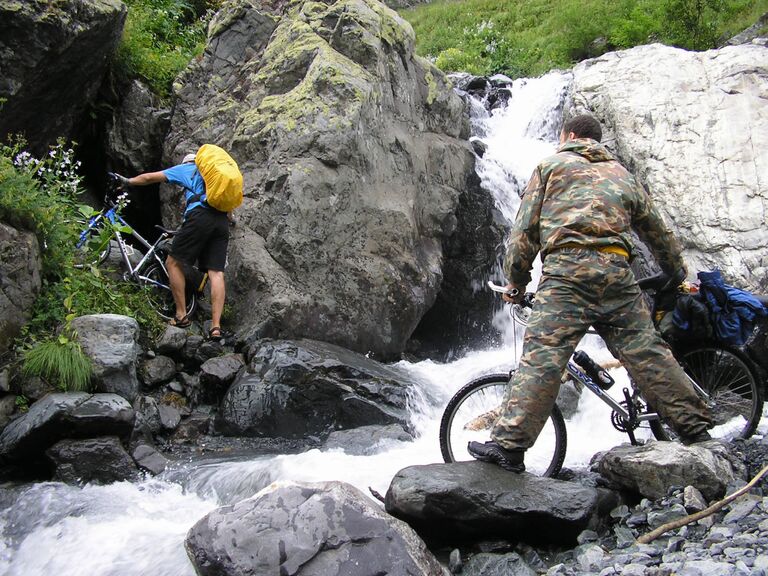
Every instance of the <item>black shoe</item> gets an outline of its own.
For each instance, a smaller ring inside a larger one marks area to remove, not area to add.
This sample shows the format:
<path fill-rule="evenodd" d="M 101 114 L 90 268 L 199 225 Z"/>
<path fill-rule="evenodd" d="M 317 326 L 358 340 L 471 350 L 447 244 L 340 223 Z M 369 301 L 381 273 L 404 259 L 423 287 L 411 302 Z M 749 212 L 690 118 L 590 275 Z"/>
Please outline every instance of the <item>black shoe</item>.
<path fill-rule="evenodd" d="M 519 473 L 525 471 L 525 466 L 523 462 L 524 456 L 524 450 L 507 450 L 494 441 L 490 441 L 483 443 L 473 441 L 468 443 L 467 449 L 470 455 L 476 459 L 481 461 L 493 463 L 508 471 Z"/>
<path fill-rule="evenodd" d="M 711 435 L 705 430 L 689 436 L 687 435 L 681 435 L 680 439 L 683 444 L 687 446 L 689 445 L 707 441 L 712 440 Z"/>

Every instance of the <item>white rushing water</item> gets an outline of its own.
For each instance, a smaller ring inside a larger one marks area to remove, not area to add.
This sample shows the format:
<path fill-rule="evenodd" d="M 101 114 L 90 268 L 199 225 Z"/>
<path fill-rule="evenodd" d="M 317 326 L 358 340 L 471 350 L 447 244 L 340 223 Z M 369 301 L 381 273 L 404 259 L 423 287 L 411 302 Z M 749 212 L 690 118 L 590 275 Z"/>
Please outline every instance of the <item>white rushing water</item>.
<path fill-rule="evenodd" d="M 342 452 L 313 450 L 301 454 L 233 460 L 203 460 L 179 464 L 158 478 L 140 482 L 78 488 L 54 482 L 0 489 L 0 574 L 11 576 L 55 575 L 60 576 L 194 576 L 194 571 L 183 548 L 184 537 L 193 524 L 214 508 L 251 496 L 274 481 L 345 481 L 367 492 L 369 487 L 384 495 L 393 476 L 404 467 L 442 461 L 437 439 L 440 414 L 451 395 L 467 382 L 484 374 L 510 370 L 519 356 L 520 332 L 516 333 L 503 308 L 493 322 L 503 335 L 503 345 L 497 349 L 476 351 L 447 365 L 426 361 L 415 364 L 399 363 L 420 387 L 412 403 L 412 417 L 418 436 L 414 442 L 394 442 L 380 446 L 380 452 L 371 456 L 353 456 Z M 552 73 L 538 79 L 515 81 L 508 107 L 488 115 L 478 102 L 473 112 L 474 131 L 489 146 L 477 169 L 484 186 L 491 191 L 504 215 L 511 221 L 519 203 L 518 193 L 541 158 L 555 151 L 560 112 L 570 79 L 566 74 Z M 571 468 L 585 468 L 593 454 L 626 441 L 626 437 L 612 428 L 609 409 L 590 394 L 584 394 L 575 417 L 567 422 L 568 450 L 565 465 Z M 597 361 L 611 357 L 595 336 L 582 343 Z M 612 389 L 616 395 L 628 384 L 622 369 L 611 372 L 618 382 Z M 759 432 L 765 433 L 768 426 L 764 418 Z"/>

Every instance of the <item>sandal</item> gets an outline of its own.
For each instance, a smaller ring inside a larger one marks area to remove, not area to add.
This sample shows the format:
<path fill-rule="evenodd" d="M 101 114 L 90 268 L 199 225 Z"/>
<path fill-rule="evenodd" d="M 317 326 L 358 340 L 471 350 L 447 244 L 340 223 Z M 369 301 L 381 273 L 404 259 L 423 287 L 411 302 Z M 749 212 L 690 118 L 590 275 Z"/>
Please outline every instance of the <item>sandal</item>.
<path fill-rule="evenodd" d="M 223 337 L 223 333 L 222 329 L 218 326 L 213 326 L 208 332 L 208 340 L 213 341 L 220 341 Z"/>
<path fill-rule="evenodd" d="M 179 328 L 186 328 L 191 325 L 191 321 L 188 315 L 186 315 L 181 318 L 175 317 L 168 322 L 169 325 Z"/>

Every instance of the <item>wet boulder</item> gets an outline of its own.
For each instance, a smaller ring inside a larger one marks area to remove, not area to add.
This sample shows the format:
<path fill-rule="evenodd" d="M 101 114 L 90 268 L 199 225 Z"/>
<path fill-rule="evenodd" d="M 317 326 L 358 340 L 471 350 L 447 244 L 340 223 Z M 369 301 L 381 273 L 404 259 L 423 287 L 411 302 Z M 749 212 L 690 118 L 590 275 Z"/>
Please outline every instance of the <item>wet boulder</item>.
<path fill-rule="evenodd" d="M 63 482 L 71 484 L 83 484 L 87 483 L 108 484 L 113 482 L 138 480 L 140 475 L 135 462 L 125 450 L 119 439 L 115 437 L 101 437 L 92 439 L 76 440 L 61 440 L 47 450 L 46 454 L 55 466 L 54 479 Z"/>
<path fill-rule="evenodd" d="M 596 455 L 591 468 L 598 472 L 614 486 L 620 489 L 629 490 L 651 499 L 663 497 L 670 486 L 694 486 L 709 501 L 723 496 L 728 485 L 737 480 L 743 480 L 746 475 L 744 464 L 732 455 L 729 446 L 716 440 L 688 446 L 673 442 L 652 442 L 642 446 L 617 446 L 606 452 Z"/>
<path fill-rule="evenodd" d="M 612 492 L 554 479 L 535 476 L 527 473 L 517 474 L 508 472 L 494 465 L 480 462 L 464 462 L 449 464 L 434 464 L 408 467 L 395 474 L 386 495 L 386 511 L 406 521 L 420 532 L 445 541 L 454 542 L 502 537 L 506 540 L 517 540 L 533 544 L 547 544 L 572 545 L 584 529 L 598 527 L 618 501 L 618 496 Z"/>
<path fill-rule="evenodd" d="M 134 412 L 127 400 L 115 394 L 90 394 L 78 392 L 50 394 L 32 405 L 27 413 L 12 421 L 0 434 L 0 460 L 15 460 L 34 459 L 59 440 L 85 438 L 108 435 L 126 438 L 133 428 Z"/>
<path fill-rule="evenodd" d="M 387 426 L 397 424 L 410 429 L 406 407 L 409 386 L 405 375 L 395 369 L 334 345 L 310 340 L 288 341 L 265 340 L 255 344 L 249 352 L 249 363 L 227 391 L 222 401 L 216 428 L 226 435 L 293 438 L 312 436 L 326 438 L 332 431 L 371 425 Z"/>
<path fill-rule="evenodd" d="M 224 576 L 236 574 L 291 574 L 295 576 L 369 576 L 373 574 L 407 576 L 447 576 L 447 572 L 408 525 L 384 513 L 381 508 L 354 487 L 340 482 L 274 484 L 253 497 L 215 510 L 196 523 L 187 534 L 185 546 L 197 573 L 203 576 Z"/>

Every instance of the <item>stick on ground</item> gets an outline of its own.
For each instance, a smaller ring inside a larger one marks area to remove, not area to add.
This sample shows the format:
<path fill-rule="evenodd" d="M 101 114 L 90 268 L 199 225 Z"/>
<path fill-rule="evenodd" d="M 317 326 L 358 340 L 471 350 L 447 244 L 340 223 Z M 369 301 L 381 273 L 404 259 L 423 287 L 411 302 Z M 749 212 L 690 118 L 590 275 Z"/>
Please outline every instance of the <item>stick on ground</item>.
<path fill-rule="evenodd" d="M 712 514 L 737 498 L 749 491 L 768 471 L 768 466 L 766 466 L 745 486 L 730 495 L 699 512 L 669 522 L 638 538 L 637 542 L 641 544 L 648 544 L 663 534 L 670 530 L 676 529 L 706 517 Z"/>

